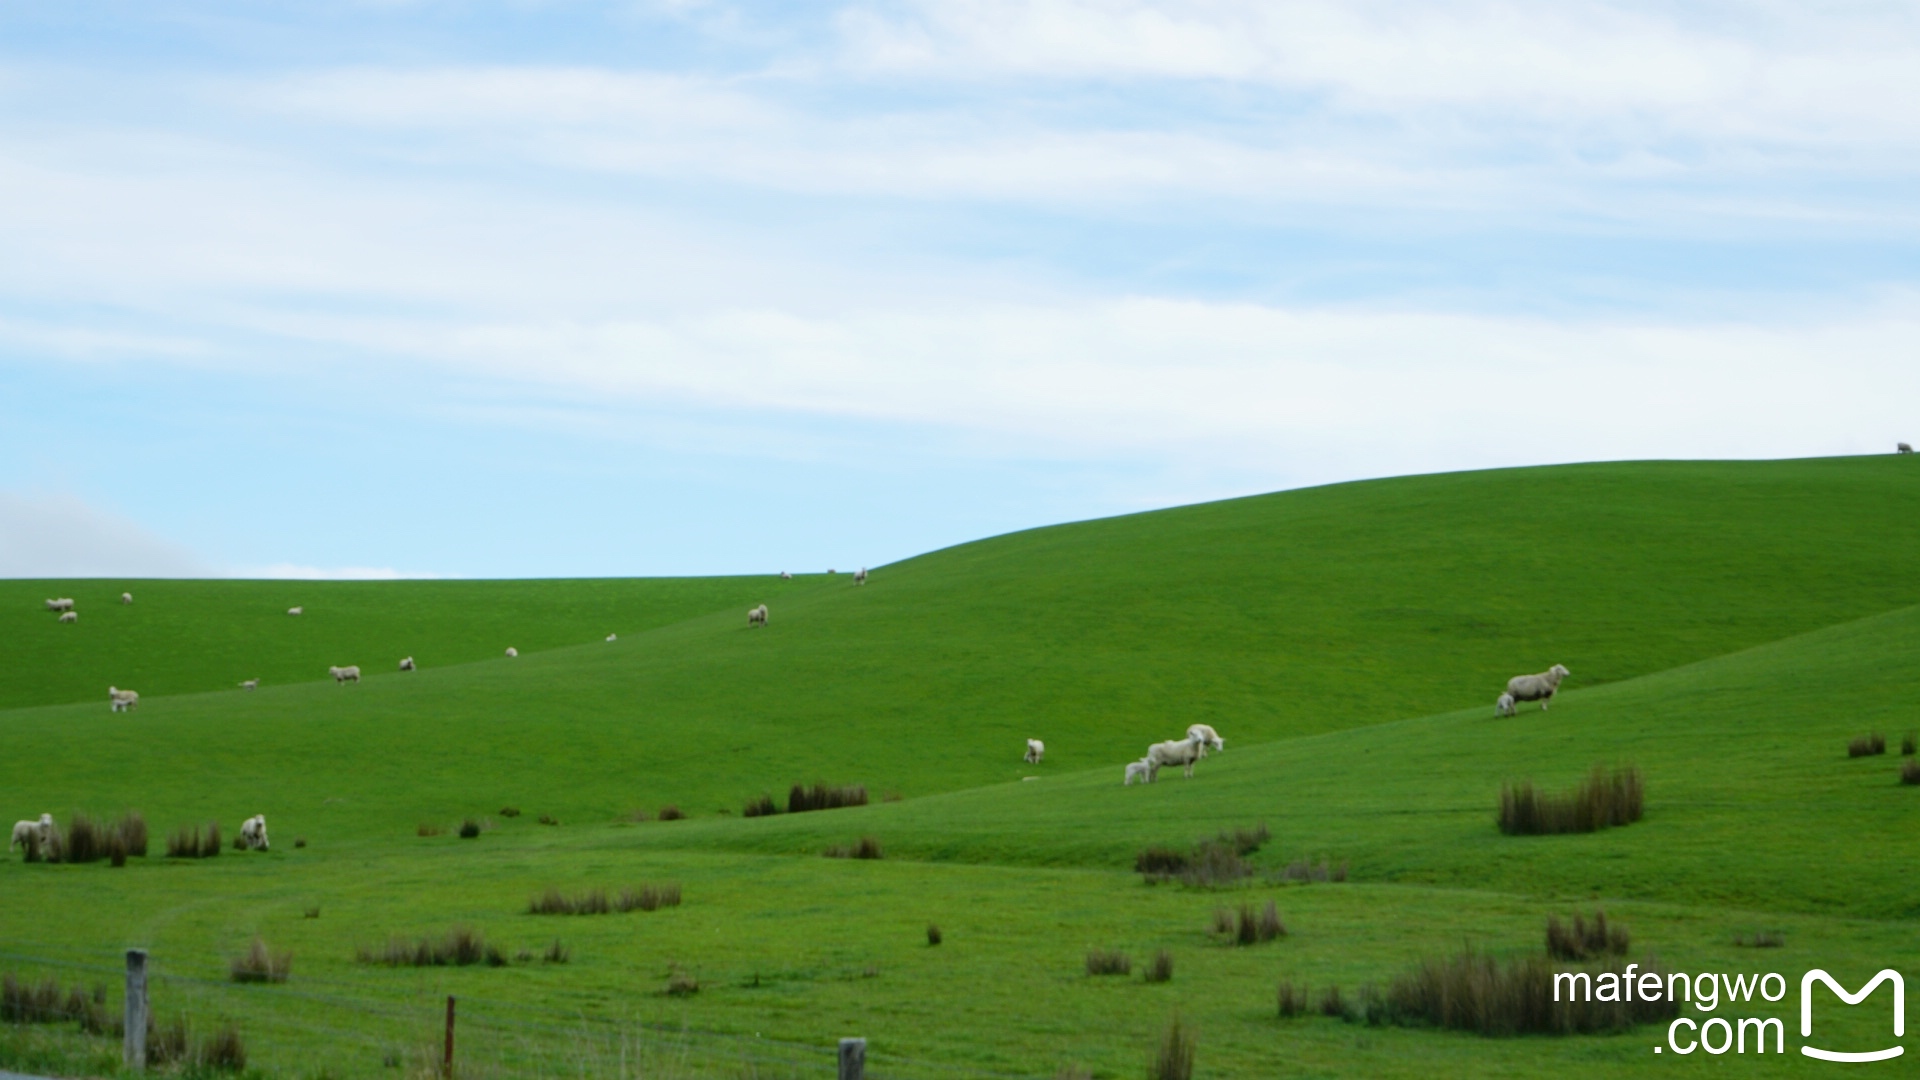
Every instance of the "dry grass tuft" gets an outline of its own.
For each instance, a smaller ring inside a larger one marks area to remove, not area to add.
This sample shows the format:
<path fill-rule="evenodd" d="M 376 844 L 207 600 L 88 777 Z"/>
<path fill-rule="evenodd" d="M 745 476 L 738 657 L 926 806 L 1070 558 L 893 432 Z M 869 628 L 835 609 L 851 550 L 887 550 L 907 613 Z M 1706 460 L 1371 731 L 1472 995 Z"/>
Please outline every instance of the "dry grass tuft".
<path fill-rule="evenodd" d="M 1733 944 L 1737 947 L 1764 948 L 1774 948 L 1783 947 L 1785 943 L 1784 936 L 1780 931 L 1757 931 L 1750 935 L 1736 935 L 1733 940 Z"/>
<path fill-rule="evenodd" d="M 1855 738 L 1849 742 L 1848 753 L 1849 758 L 1855 758 L 1885 754 L 1886 744 L 1884 736 L 1879 733 L 1871 733 L 1865 736 Z"/>
<path fill-rule="evenodd" d="M 749 800 L 743 808 L 742 815 L 749 818 L 772 816 L 780 811 L 770 794 L 763 793 L 756 798 Z"/>
<path fill-rule="evenodd" d="M 657 819 L 664 821 L 682 820 L 687 817 L 682 810 L 675 804 L 668 804 L 660 809 Z"/>
<path fill-rule="evenodd" d="M 859 841 L 851 845 L 833 845 L 823 851 L 824 856 L 832 858 L 877 859 L 883 858 L 884 854 L 882 844 L 873 836 L 862 836 Z"/>
<path fill-rule="evenodd" d="M 1567 993 L 1572 1000 L 1554 1001 L 1554 967 L 1546 957 L 1535 955 L 1504 962 L 1468 949 L 1450 959 L 1422 961 L 1414 970 L 1393 980 L 1385 1004 L 1386 1019 L 1401 1025 L 1430 1025 L 1496 1036 L 1589 1033 L 1623 1031 L 1637 1024 L 1669 1019 L 1679 1011 L 1675 1002 L 1581 1000 L 1577 990 Z M 1584 971 L 1586 978 L 1617 969 L 1610 962 L 1606 967 Z M 1662 975 L 1658 964 L 1648 963 L 1643 974 Z"/>
<path fill-rule="evenodd" d="M 468 839 L 476 838 L 482 833 L 482 824 L 475 819 L 467 818 L 463 822 L 459 829 L 458 834 L 461 838 Z"/>
<path fill-rule="evenodd" d="M 508 805 L 501 808 L 498 813 L 500 817 L 507 818 L 516 818 L 523 813 L 517 806 Z"/>
<path fill-rule="evenodd" d="M 284 983 L 287 979 L 291 969 L 292 953 L 285 951 L 273 951 L 260 937 L 254 937 L 247 952 L 232 959 L 230 966 L 230 979 L 239 983 Z"/>
<path fill-rule="evenodd" d="M 1085 964 L 1088 976 L 1119 975 L 1129 975 L 1131 970 L 1131 960 L 1124 952 L 1096 949 L 1087 954 Z"/>
<path fill-rule="evenodd" d="M 1511 835 L 1533 835 L 1588 832 L 1638 821 L 1643 815 L 1644 780 L 1635 765 L 1610 770 L 1596 764 L 1589 776 L 1570 791 L 1559 795 L 1537 791 L 1530 782 L 1502 785 L 1498 821 L 1501 832 Z"/>
<path fill-rule="evenodd" d="M 443 827 L 436 824 L 426 823 L 422 823 L 417 826 L 416 834 L 420 837 L 433 837 L 443 835 L 445 831 Z"/>
<path fill-rule="evenodd" d="M 694 974 L 675 968 L 670 972 L 667 984 L 664 992 L 669 996 L 678 997 L 689 997 L 698 994 L 700 987 L 699 979 Z"/>
<path fill-rule="evenodd" d="M 1920 785 L 1920 759 L 1914 759 L 1910 758 L 1903 762 L 1899 775 L 1901 785 Z"/>
<path fill-rule="evenodd" d="M 1173 976 L 1174 964 L 1172 954 L 1167 949 L 1159 949 L 1143 974 L 1145 981 L 1151 983 L 1162 983 L 1169 982 Z"/>
<path fill-rule="evenodd" d="M 1291 981 L 1282 981 L 1277 987 L 1277 1011 L 1280 1018 L 1289 1019 L 1304 1015 L 1308 1012 L 1308 1000 L 1305 988 L 1295 986 Z"/>
<path fill-rule="evenodd" d="M 794 784 L 790 790 L 787 809 L 789 813 L 807 812 L 868 805 L 868 793 L 864 785 L 831 785 L 818 782 L 808 785 Z"/>
<path fill-rule="evenodd" d="M 485 942 L 480 932 L 468 927 L 456 927 L 441 939 L 421 938 L 411 942 L 399 936 L 392 937 L 379 949 L 362 946 L 355 951 L 358 962 L 393 967 L 468 966 L 481 962 L 485 955 Z"/>
<path fill-rule="evenodd" d="M 1900 752 L 1903 756 L 1912 757 L 1916 755 L 1916 751 L 1920 749 L 1920 735 L 1910 731 L 1903 736 L 1900 748 Z"/>
<path fill-rule="evenodd" d="M 1197 1046 L 1197 1040 L 1193 1031 L 1183 1024 L 1179 1014 L 1175 1013 L 1163 1035 L 1157 1052 L 1149 1067 L 1149 1080 L 1192 1080 Z"/>
<path fill-rule="evenodd" d="M 942 932 L 938 925 L 929 923 L 926 930 L 927 943 L 930 947 L 942 945 L 943 937 Z"/>
<path fill-rule="evenodd" d="M 1625 956 L 1629 950 L 1630 936 L 1627 930 L 1617 924 L 1610 926 L 1604 911 L 1595 911 L 1591 923 L 1578 913 L 1574 915 L 1570 924 L 1562 922 L 1558 916 L 1549 916 L 1546 925 L 1546 949 L 1549 956 L 1557 960 L 1579 961 L 1606 956 Z"/>
<path fill-rule="evenodd" d="M 1221 907 L 1214 911 L 1211 927 L 1212 933 L 1223 938 L 1230 944 L 1247 945 L 1262 943 L 1286 936 L 1287 932 L 1274 901 L 1269 900 L 1262 909 L 1256 910 L 1252 903 L 1241 903 L 1237 910 Z"/>
<path fill-rule="evenodd" d="M 564 964 L 569 962 L 571 957 L 571 949 L 560 940 L 556 938 L 541 955 L 542 962 L 550 964 Z"/>

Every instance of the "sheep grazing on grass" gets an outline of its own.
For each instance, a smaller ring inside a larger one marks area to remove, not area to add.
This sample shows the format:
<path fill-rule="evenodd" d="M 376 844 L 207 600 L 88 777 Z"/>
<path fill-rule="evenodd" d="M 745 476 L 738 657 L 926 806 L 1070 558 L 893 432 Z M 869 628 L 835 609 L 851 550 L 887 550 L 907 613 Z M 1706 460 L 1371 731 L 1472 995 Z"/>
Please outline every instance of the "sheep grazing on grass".
<path fill-rule="evenodd" d="M 288 608 L 287 614 L 291 616 L 298 616 L 303 614 L 303 607 L 299 606 Z"/>
<path fill-rule="evenodd" d="M 37 820 L 23 820 L 16 822 L 13 828 L 9 851 L 17 847 L 32 850 L 46 851 L 50 846 L 50 842 L 53 831 L 53 820 L 50 814 L 44 814 Z"/>
<path fill-rule="evenodd" d="M 1210 725 L 1197 723 L 1190 726 L 1186 733 L 1188 738 L 1197 738 L 1201 739 L 1200 757 L 1205 758 L 1209 750 L 1224 752 L 1224 741 Z"/>
<path fill-rule="evenodd" d="M 124 605 L 129 605 L 133 603 L 133 598 L 130 592 L 123 592 L 121 599 L 121 603 Z"/>
<path fill-rule="evenodd" d="M 764 603 L 752 609 L 748 613 L 749 627 L 767 625 L 769 612 L 767 607 Z"/>
<path fill-rule="evenodd" d="M 403 672 L 416 670 L 415 660 L 409 655 L 399 661 L 398 669 Z"/>
<path fill-rule="evenodd" d="M 1194 765 L 1202 756 L 1202 740 L 1195 735 L 1184 739 L 1156 743 L 1149 747 L 1147 757 L 1149 765 L 1148 782 L 1156 782 L 1159 769 L 1169 765 L 1181 765 L 1186 778 L 1192 778 Z"/>
<path fill-rule="evenodd" d="M 337 684 L 344 683 L 350 681 L 358 683 L 360 676 L 360 669 L 356 664 L 347 666 L 333 666 L 329 668 L 329 672 L 335 679 Z"/>
<path fill-rule="evenodd" d="M 780 578 L 783 580 L 792 580 L 793 575 L 789 572 L 783 570 L 780 574 Z"/>
<path fill-rule="evenodd" d="M 611 633 L 606 637 L 605 641 L 610 643 L 617 641 L 617 634 Z"/>
<path fill-rule="evenodd" d="M 1123 786 L 1130 786 L 1137 780 L 1143 783 L 1150 782 L 1152 770 L 1149 758 L 1143 758 L 1126 766 Z"/>
<path fill-rule="evenodd" d="M 250 691 L 257 689 L 260 681 L 257 677 L 238 683 L 239 687 L 245 690 Z"/>
<path fill-rule="evenodd" d="M 1567 668 L 1556 663 L 1547 672 L 1513 677 L 1507 685 L 1507 693 L 1516 702 L 1540 700 L 1542 711 L 1546 709 L 1562 680 L 1570 674 Z"/>
<path fill-rule="evenodd" d="M 77 612 L 69 610 L 64 612 L 58 616 L 58 623 L 77 623 L 78 616 Z"/>
<path fill-rule="evenodd" d="M 246 850 L 269 851 L 269 839 L 264 815 L 256 815 L 245 820 L 240 827 L 239 839 Z"/>
<path fill-rule="evenodd" d="M 505 649 L 505 656 L 509 658 L 515 658 L 519 655 L 517 649 L 514 647 L 510 646 Z"/>
<path fill-rule="evenodd" d="M 1029 738 L 1026 742 L 1026 750 L 1023 760 L 1031 764 L 1040 764 L 1044 756 L 1045 746 L 1041 740 Z"/>
<path fill-rule="evenodd" d="M 1496 702 L 1496 716 L 1512 716 L 1516 714 L 1515 699 L 1513 693 L 1502 693 Z"/>
<path fill-rule="evenodd" d="M 109 691 L 111 707 L 114 712 L 128 711 L 138 706 L 139 699 L 138 692 L 131 690 L 123 690 L 110 686 Z"/>
<path fill-rule="evenodd" d="M 1901 442 L 1897 444 L 1897 453 L 1902 454 L 1910 454 L 1914 452 L 1913 447 L 1909 444 L 1905 442 Z"/>
<path fill-rule="evenodd" d="M 75 602 L 70 598 L 61 598 L 59 599 L 46 599 L 45 604 L 47 611 L 66 612 L 73 610 Z"/>
<path fill-rule="evenodd" d="M 868 577 L 868 572 L 866 568 L 862 567 L 854 574 L 854 583 L 857 585 L 864 585 Z"/>

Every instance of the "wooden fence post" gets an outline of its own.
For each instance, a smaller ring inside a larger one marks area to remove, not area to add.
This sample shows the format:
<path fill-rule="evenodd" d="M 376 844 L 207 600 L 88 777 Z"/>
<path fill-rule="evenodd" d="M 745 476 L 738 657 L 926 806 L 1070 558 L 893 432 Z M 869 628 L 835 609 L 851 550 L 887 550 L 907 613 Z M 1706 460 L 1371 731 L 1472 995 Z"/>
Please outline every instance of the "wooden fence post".
<path fill-rule="evenodd" d="M 839 1043 L 838 1072 L 839 1080 L 863 1080 L 866 1043 L 865 1038 L 842 1038 Z"/>
<path fill-rule="evenodd" d="M 455 1017 L 455 996 L 449 995 L 447 999 L 445 1037 L 443 1067 L 444 1076 L 451 1080 L 453 1073 Z"/>
<path fill-rule="evenodd" d="M 147 951 L 131 947 L 126 952 L 126 981 L 125 988 L 123 1062 L 126 1068 L 136 1072 L 145 1070 L 147 1061 L 146 1035 L 150 1016 L 146 972 Z"/>

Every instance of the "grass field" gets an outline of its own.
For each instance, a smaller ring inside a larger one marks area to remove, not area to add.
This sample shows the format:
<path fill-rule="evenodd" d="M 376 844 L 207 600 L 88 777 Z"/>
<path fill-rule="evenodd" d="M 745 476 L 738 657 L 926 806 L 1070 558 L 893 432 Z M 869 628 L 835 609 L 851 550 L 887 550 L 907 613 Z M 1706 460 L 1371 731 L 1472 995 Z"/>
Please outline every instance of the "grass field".
<path fill-rule="evenodd" d="M 272 853 L 86 866 L 0 865 L 0 968 L 93 976 L 130 943 L 150 947 L 163 974 L 161 1006 L 240 1021 L 258 1067 L 275 1075 L 392 1075 L 420 1068 L 447 992 L 468 1003 L 470 1075 L 610 1074 L 641 1061 L 656 1075 L 829 1075 L 832 1039 L 867 1035 L 882 1075 L 1137 1076 L 1176 1009 L 1200 1030 L 1199 1076 L 1491 1076 L 1693 1074 L 1734 1062 L 1651 1053 L 1662 1033 L 1506 1039 L 1274 1015 L 1278 981 L 1357 991 L 1468 942 L 1504 955 L 1539 950 L 1544 918 L 1602 907 L 1633 929 L 1634 958 L 1694 971 L 1831 970 L 1853 986 L 1883 965 L 1920 976 L 1920 787 L 1898 785 L 1899 754 L 1848 759 L 1848 738 L 1920 728 L 1920 470 L 1881 458 L 1761 463 L 1632 463 L 1417 477 L 1300 491 L 1012 534 L 882 567 L 865 588 L 836 577 L 476 583 L 0 582 L 0 618 L 15 657 L 0 691 L 0 786 L 16 816 L 139 808 L 155 827 L 267 814 Z M 1637 764 L 1647 779 L 1647 813 L 1640 823 L 1584 836 L 1509 837 L 1492 824 L 1503 781 L 1569 786 L 1596 762 Z M 1266 871 L 1303 856 L 1348 864 L 1348 882 L 1209 890 L 1146 884 L 1129 870 L 1137 851 L 1263 821 L 1274 835 L 1253 861 Z M 565 939 L 570 963 L 395 971 L 354 962 L 355 947 L 471 924 L 512 953 Z M 528 916 L 531 893 L 666 880 L 683 883 L 683 907 L 608 916 Z M 1229 739 L 1192 779 L 1121 788 L 1120 765 L 1201 720 Z M 874 806 L 742 820 L 745 799 L 814 779 L 868 786 Z M 1207 931 L 1216 906 L 1275 898 L 1292 933 L 1254 948 L 1219 945 Z M 1507 676 L 1558 661 L 1574 673 L 1552 711 L 1496 720 L 1490 703 Z M 0 1035 L 0 1061 L 86 1069 L 86 1038 L 21 1027 Z M 256 933 L 296 956 L 286 985 L 225 984 L 225 965 Z M 1090 948 L 1126 949 L 1137 965 L 1130 979 L 1086 976 Z M 1822 1021 L 1835 1042 L 1886 1037 L 1856 1009 Z M 1790 1026 L 1788 1058 L 1740 1059 L 1741 1074 L 1805 1073 Z M 867 835 L 885 844 L 883 860 L 822 859 L 820 851 Z M 1137 968 L 1162 947 L 1176 958 L 1171 982 L 1145 984 Z M 39 603 L 54 594 L 81 601 L 81 623 L 60 627 Z M 357 686 L 315 680 L 333 662 L 379 671 Z M 471 817 L 490 826 L 476 839 L 415 834 Z M 108 682 L 144 693 L 131 716 L 107 711 Z M 1736 934 L 1779 931 L 1784 948 L 1738 948 Z M 664 995 L 670 971 L 698 977 L 697 995 Z M 1049 743 L 1043 766 L 1019 762 L 1026 735 Z M 1741 1012 L 1794 1018 L 1795 996 Z M 631 820 L 673 802 L 690 821 Z M 764 600 L 772 623 L 748 630 L 743 609 Z M 224 689 L 253 674 L 268 680 L 255 694 Z"/>

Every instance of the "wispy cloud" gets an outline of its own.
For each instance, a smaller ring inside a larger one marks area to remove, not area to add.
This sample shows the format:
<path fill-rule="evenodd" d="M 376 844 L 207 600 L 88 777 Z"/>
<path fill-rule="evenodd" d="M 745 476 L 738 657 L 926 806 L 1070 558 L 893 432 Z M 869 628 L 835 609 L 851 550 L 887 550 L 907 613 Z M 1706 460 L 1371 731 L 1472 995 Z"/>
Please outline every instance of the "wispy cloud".
<path fill-rule="evenodd" d="M 214 570 L 208 562 L 183 546 L 163 538 L 123 515 L 101 508 L 69 493 L 0 490 L 0 577 L 205 577 Z"/>

